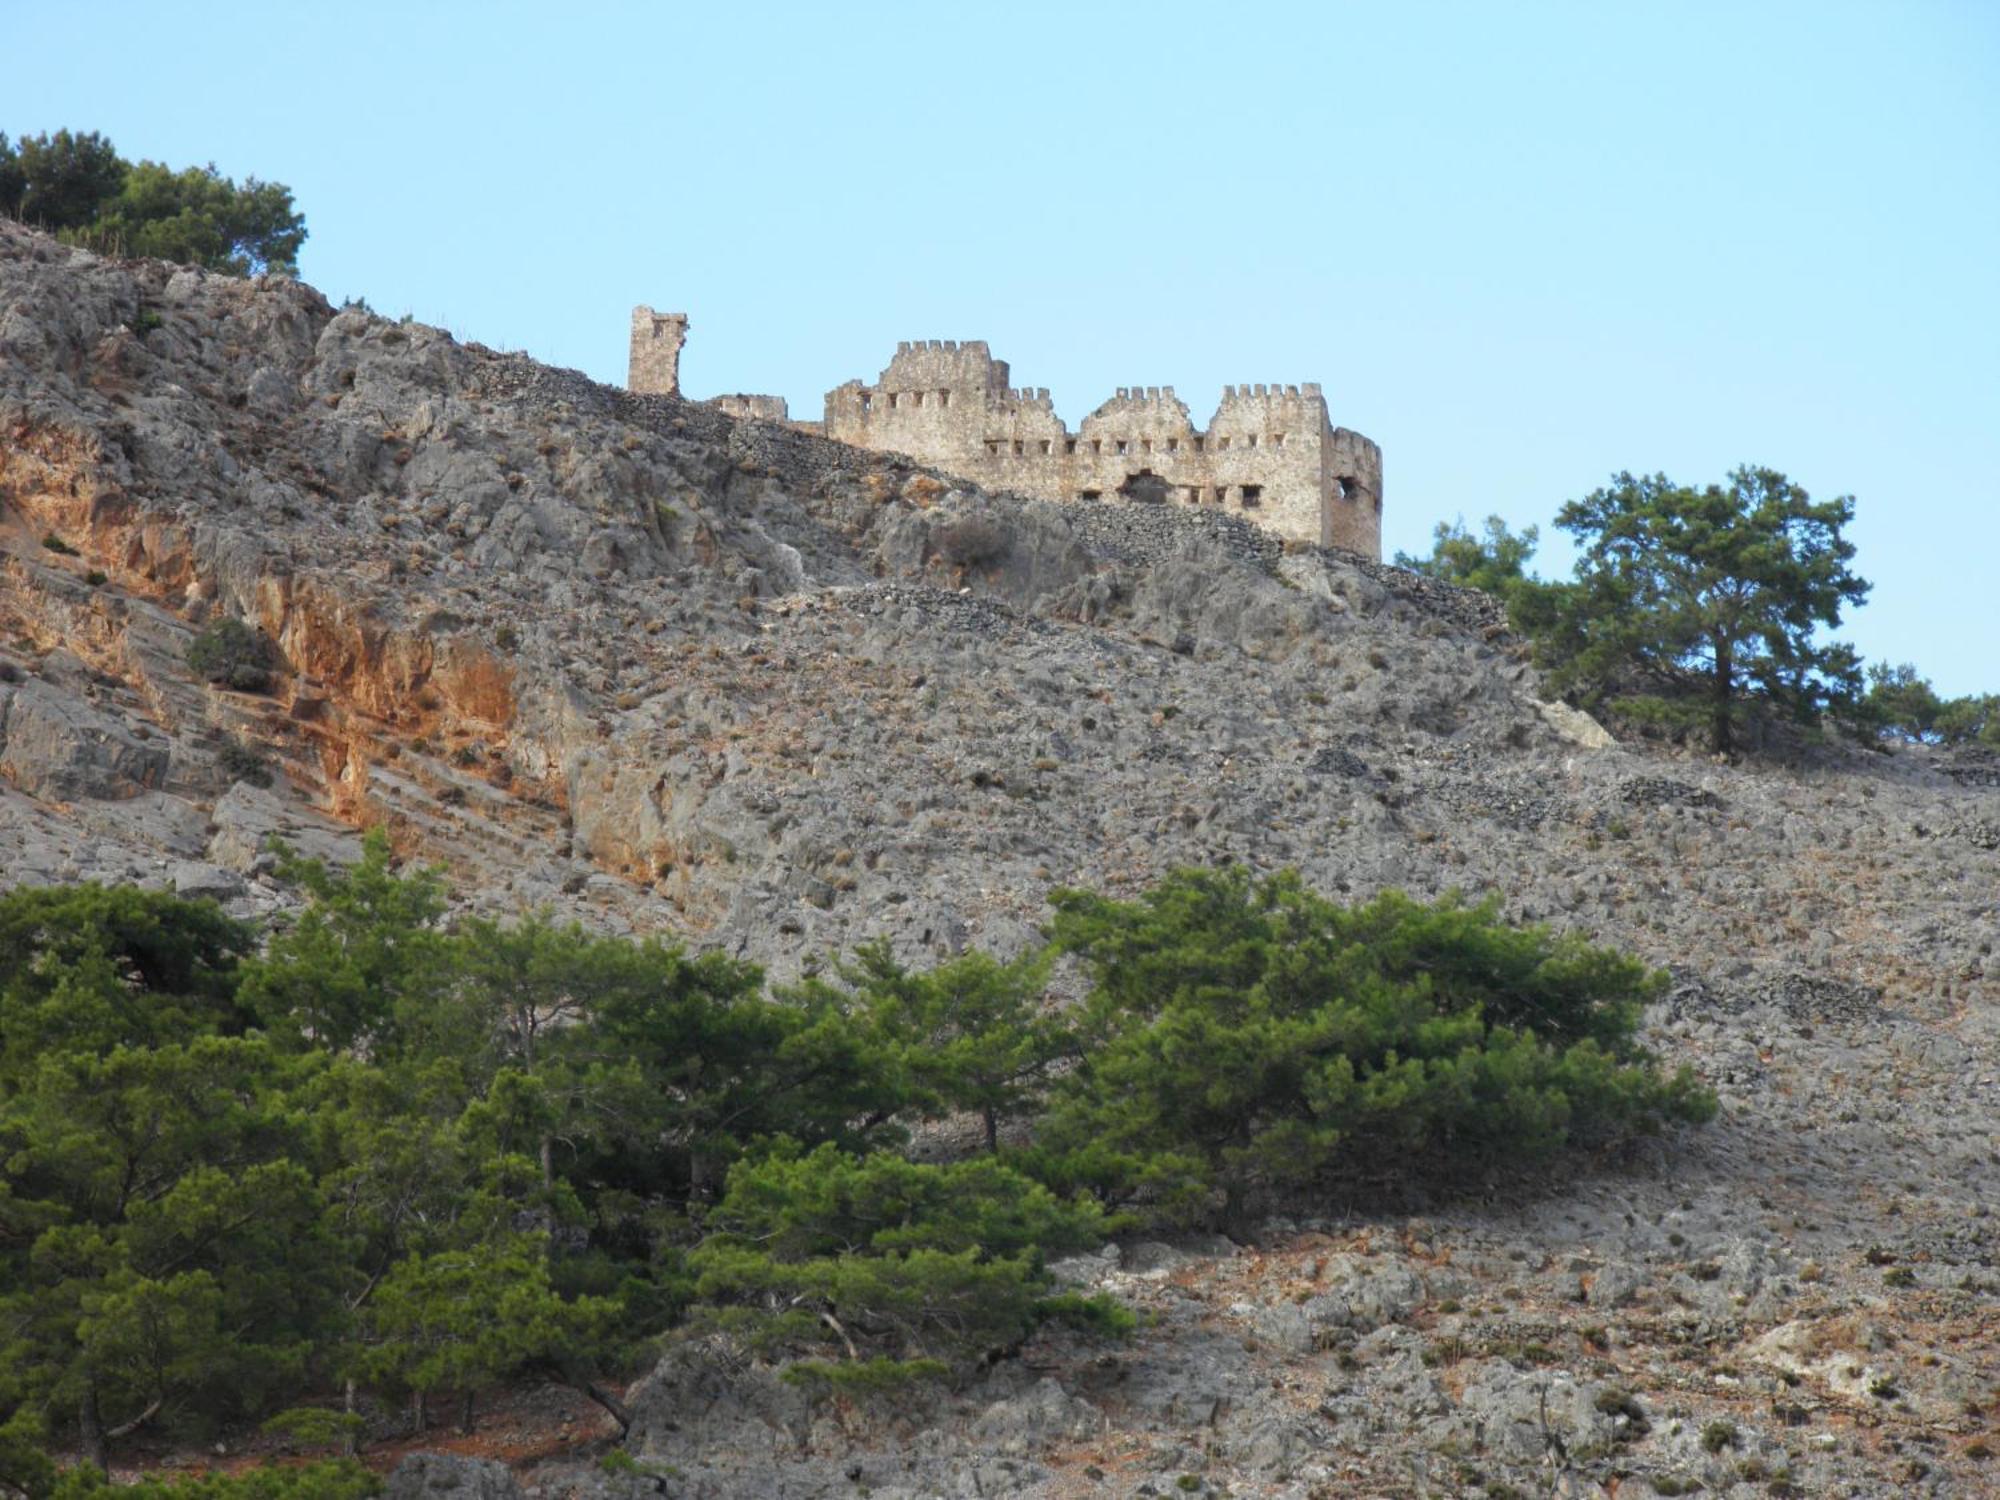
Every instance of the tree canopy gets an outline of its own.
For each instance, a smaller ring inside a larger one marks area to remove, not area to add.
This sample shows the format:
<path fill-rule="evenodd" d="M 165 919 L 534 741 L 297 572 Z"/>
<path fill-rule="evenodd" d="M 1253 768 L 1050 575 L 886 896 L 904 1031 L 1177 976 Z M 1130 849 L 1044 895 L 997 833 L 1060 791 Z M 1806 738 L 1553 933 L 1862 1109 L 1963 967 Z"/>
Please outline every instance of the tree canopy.
<path fill-rule="evenodd" d="M 1233 1222 L 1333 1177 L 1513 1160 L 1704 1116 L 1713 1103 L 1686 1075 L 1664 1076 L 1634 1042 L 1637 1008 L 1659 980 L 1620 955 L 1499 921 L 1492 907 L 1394 897 L 1346 908 L 1311 894 L 1295 876 L 1181 871 L 1133 902 L 1062 892 L 1045 946 L 1007 960 L 971 952 L 919 972 L 873 944 L 824 979 L 772 992 L 752 965 L 540 919 L 453 921 L 436 871 L 398 869 L 378 833 L 350 869 L 285 861 L 309 904 L 264 938 L 203 902 L 86 885 L 0 894 L 0 1486 L 38 1499 L 92 1488 L 50 1464 L 43 1443 L 58 1435 L 97 1465 L 142 1428 L 193 1437 L 259 1419 L 333 1440 L 353 1433 L 352 1399 L 400 1404 L 419 1428 L 443 1398 L 470 1424 L 485 1393 L 522 1378 L 563 1380 L 627 1422 L 615 1383 L 665 1337 L 726 1337 L 817 1385 L 867 1390 L 918 1377 L 959 1378 L 1052 1321 L 1113 1336 L 1132 1326 L 1115 1302 L 1063 1293 L 1048 1265 L 1138 1221 Z M 1092 985 L 1082 1004 L 1053 1003 L 1046 984 L 1059 954 L 1079 960 Z M 963 1119 L 962 1146 L 911 1154 L 911 1126 Z"/>
<path fill-rule="evenodd" d="M 1539 528 L 1530 525 L 1518 534 L 1510 531 L 1501 517 L 1493 514 L 1484 521 L 1479 535 L 1469 531 L 1462 517 L 1450 523 L 1439 522 L 1434 529 L 1433 552 L 1426 558 L 1398 552 L 1394 559 L 1395 564 L 1446 582 L 1479 589 L 1505 599 L 1513 589 L 1528 579 L 1527 566 L 1538 546 Z"/>
<path fill-rule="evenodd" d="M 0 133 L 0 213 L 51 230 L 67 241 L 106 253 L 163 258 L 237 275 L 296 270 L 298 252 L 307 234 L 303 217 L 294 207 L 289 187 L 249 177 L 240 185 L 210 165 L 175 170 L 155 161 L 127 162 L 101 133 L 63 130 L 24 137 L 17 145 Z"/>
<path fill-rule="evenodd" d="M 1732 749 L 1746 699 L 1755 696 L 1807 721 L 1830 705 L 1853 703 L 1860 695 L 1860 662 L 1850 647 L 1822 640 L 1821 632 L 1840 624 L 1842 607 L 1862 603 L 1871 587 L 1847 568 L 1856 551 L 1843 532 L 1853 516 L 1852 496 L 1819 503 L 1775 469 L 1745 466 L 1730 473 L 1727 483 L 1688 488 L 1659 475 L 1617 474 L 1610 485 L 1563 506 L 1555 524 L 1575 537 L 1581 549 L 1573 581 L 1518 590 L 1512 603 L 1515 620 L 1531 636 L 1556 688 L 1704 725 L 1716 751 Z"/>

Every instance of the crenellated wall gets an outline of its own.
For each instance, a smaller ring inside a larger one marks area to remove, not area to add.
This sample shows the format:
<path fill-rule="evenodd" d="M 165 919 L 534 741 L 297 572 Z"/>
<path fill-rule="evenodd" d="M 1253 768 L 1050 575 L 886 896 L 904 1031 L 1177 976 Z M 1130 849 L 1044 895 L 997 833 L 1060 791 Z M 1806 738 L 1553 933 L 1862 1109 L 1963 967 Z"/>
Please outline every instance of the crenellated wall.
<path fill-rule="evenodd" d="M 1007 363 L 993 359 L 985 341 L 903 342 L 874 386 L 853 380 L 827 393 L 825 435 L 860 446 L 899 453 L 996 488 L 1061 500 L 1173 503 L 1230 510 L 1285 536 L 1380 557 L 1381 451 L 1370 439 L 1332 425 L 1318 384 L 1229 386 L 1206 428 L 1197 428 L 1172 387 L 1123 387 L 1070 432 L 1054 410 L 1046 388 L 1014 388 Z"/>
<path fill-rule="evenodd" d="M 1055 411 L 1047 388 L 1011 386 L 1009 364 L 993 358 L 986 341 L 903 341 L 873 386 L 853 379 L 826 394 L 823 423 L 791 422 L 783 398 L 747 394 L 719 396 L 707 403 L 733 416 L 790 425 L 854 445 L 901 455 L 966 477 L 988 488 L 1068 501 L 1164 503 L 1229 510 L 1288 538 L 1338 547 L 1380 559 L 1381 449 L 1361 434 L 1332 426 L 1319 384 L 1228 385 L 1206 427 L 1197 427 L 1171 386 L 1125 386 L 1082 420 L 1074 434 Z M 634 309 L 630 389 L 641 393 L 678 392 L 678 361 L 688 319 Z"/>

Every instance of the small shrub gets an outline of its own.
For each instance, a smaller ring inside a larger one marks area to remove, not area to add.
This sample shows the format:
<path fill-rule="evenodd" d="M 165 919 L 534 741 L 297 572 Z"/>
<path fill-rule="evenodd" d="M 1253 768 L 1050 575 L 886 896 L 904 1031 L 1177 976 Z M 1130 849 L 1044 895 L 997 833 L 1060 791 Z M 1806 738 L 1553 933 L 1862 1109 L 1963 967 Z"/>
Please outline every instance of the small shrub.
<path fill-rule="evenodd" d="M 206 681 L 238 691 L 261 692 L 269 688 L 273 653 L 265 636 L 240 620 L 226 618 L 213 621 L 192 639 L 185 655 L 188 667 Z"/>
<path fill-rule="evenodd" d="M 78 555 L 77 550 L 52 531 L 45 535 L 42 541 L 42 546 L 47 550 L 58 555 L 69 556 Z"/>
<path fill-rule="evenodd" d="M 495 633 L 494 640 L 500 650 L 512 652 L 518 648 L 520 638 L 517 630 L 512 625 L 502 625 Z"/>
<path fill-rule="evenodd" d="M 231 782 L 243 782 L 256 787 L 268 787 L 272 784 L 273 774 L 269 760 L 258 747 L 239 739 L 230 738 L 217 750 L 217 766 Z"/>
<path fill-rule="evenodd" d="M 157 310 L 150 308 L 142 308 L 135 316 L 133 326 L 136 333 L 143 336 L 162 327 L 164 320 L 162 316 Z"/>
<path fill-rule="evenodd" d="M 100 570 L 92 569 L 85 574 L 85 582 L 92 587 L 100 587 L 108 581 L 108 577 L 106 573 Z"/>
<path fill-rule="evenodd" d="M 972 567 L 991 560 L 1005 552 L 1008 541 L 1006 530 L 989 518 L 981 515 L 970 515 L 948 522 L 933 533 L 937 554 L 948 563 L 963 567 Z"/>
<path fill-rule="evenodd" d="M 1914 1271 L 1907 1267 L 1892 1267 L 1884 1272 L 1882 1280 L 1885 1286 L 1896 1288 L 1906 1288 L 1914 1286 L 1917 1280 Z"/>
<path fill-rule="evenodd" d="M 1737 1427 L 1730 1421 L 1718 1419 L 1704 1424 L 1701 1434 L 1701 1444 L 1704 1450 L 1711 1454 L 1717 1454 L 1736 1445 L 1738 1439 Z"/>

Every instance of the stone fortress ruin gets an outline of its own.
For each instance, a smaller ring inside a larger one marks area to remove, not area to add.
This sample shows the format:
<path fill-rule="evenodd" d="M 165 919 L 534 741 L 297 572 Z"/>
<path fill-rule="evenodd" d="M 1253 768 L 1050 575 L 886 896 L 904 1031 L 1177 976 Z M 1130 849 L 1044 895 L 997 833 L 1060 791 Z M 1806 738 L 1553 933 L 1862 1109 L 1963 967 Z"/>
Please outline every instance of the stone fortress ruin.
<path fill-rule="evenodd" d="M 1228 386 L 1206 429 L 1197 428 L 1172 387 L 1122 387 L 1070 432 L 1043 388 L 1013 388 L 1008 363 L 993 358 L 985 341 L 904 341 L 873 386 L 854 379 L 827 393 L 821 422 L 793 422 L 782 397 L 743 394 L 719 396 L 707 403 L 733 415 L 780 423 L 853 445 L 904 456 L 974 481 L 984 488 L 1059 501 L 1163 503 L 1228 511 L 1289 539 L 1346 549 L 1379 560 L 1382 483 L 1380 447 L 1370 439 L 1332 424 L 1319 384 Z M 678 364 L 689 320 L 641 306 L 633 312 L 628 386 L 636 393 L 679 395 Z"/>

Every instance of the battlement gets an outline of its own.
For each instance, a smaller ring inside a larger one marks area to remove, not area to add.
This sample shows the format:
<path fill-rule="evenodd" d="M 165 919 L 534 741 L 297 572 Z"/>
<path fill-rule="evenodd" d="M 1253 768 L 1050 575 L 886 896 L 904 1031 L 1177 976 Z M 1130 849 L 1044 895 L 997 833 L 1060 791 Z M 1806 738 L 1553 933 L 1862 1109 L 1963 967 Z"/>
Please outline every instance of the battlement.
<path fill-rule="evenodd" d="M 1381 465 L 1379 449 L 1357 434 L 1333 427 L 1318 383 L 1249 383 L 1226 386 L 1206 429 L 1198 428 L 1173 386 L 1122 385 L 1071 432 L 1055 411 L 1046 388 L 1012 386 L 985 341 L 914 340 L 902 342 L 875 386 L 853 380 L 827 393 L 824 432 L 834 439 L 912 457 L 995 487 L 1062 500 L 1176 504 L 1232 510 L 1280 534 L 1380 556 Z"/>
<path fill-rule="evenodd" d="M 848 444 L 903 455 L 996 489 L 1066 501 L 1180 505 L 1229 511 L 1282 536 L 1380 557 L 1382 462 L 1379 446 L 1357 432 L 1333 426 L 1318 382 L 1226 385 L 1205 429 L 1198 426 L 1172 385 L 1124 385 L 1071 430 L 1055 411 L 1048 387 L 1013 387 L 1009 368 L 983 340 L 902 340 L 874 385 L 853 379 L 827 392 L 821 424 L 791 423 Z M 631 389 L 678 392 L 678 358 L 689 325 L 686 316 L 634 309 Z M 708 403 L 734 416 L 788 422 L 782 398 L 727 394 Z"/>

